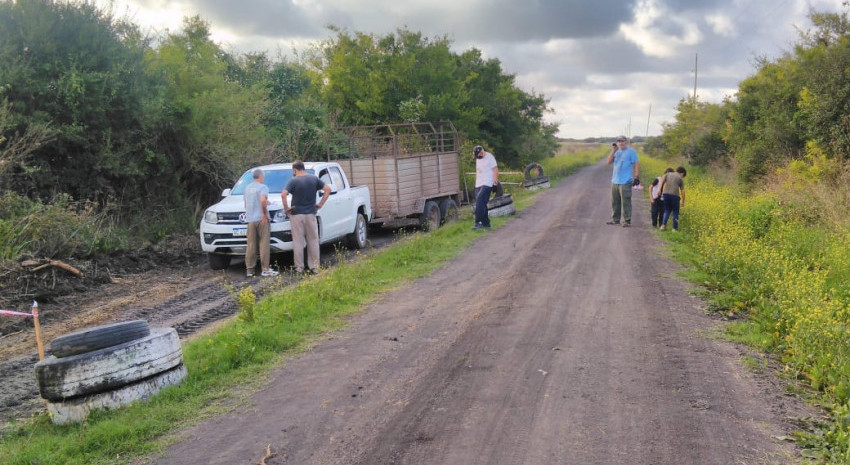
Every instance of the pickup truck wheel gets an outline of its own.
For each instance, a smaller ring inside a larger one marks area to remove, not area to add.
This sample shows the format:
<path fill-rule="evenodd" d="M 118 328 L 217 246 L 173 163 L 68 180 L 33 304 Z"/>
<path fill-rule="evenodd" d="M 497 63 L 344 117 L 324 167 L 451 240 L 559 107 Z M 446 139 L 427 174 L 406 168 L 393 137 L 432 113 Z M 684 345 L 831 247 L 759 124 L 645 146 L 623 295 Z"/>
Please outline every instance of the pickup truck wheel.
<path fill-rule="evenodd" d="M 424 231 L 431 231 L 436 229 L 440 226 L 441 216 L 440 208 L 435 201 L 427 201 L 425 204 L 423 213 L 420 217 L 420 228 Z"/>
<path fill-rule="evenodd" d="M 221 270 L 226 269 L 229 265 L 231 260 L 230 256 L 221 254 L 209 253 L 208 256 L 209 264 L 212 270 Z"/>
<path fill-rule="evenodd" d="M 52 340 L 50 344 L 50 353 L 59 358 L 75 355 L 117 345 L 148 336 L 151 332 L 146 320 L 135 320 L 99 326 L 63 335 Z"/>
<path fill-rule="evenodd" d="M 450 198 L 445 198 L 440 204 L 441 220 L 442 224 L 453 222 L 457 220 L 459 216 L 459 212 L 458 207 L 454 200 Z"/>
<path fill-rule="evenodd" d="M 42 397 L 51 401 L 59 401 L 68 398 L 108 391 L 149 377 L 176 367 L 182 363 L 182 353 L 179 339 L 176 330 L 172 328 L 153 328 L 149 336 L 115 346 L 62 358 L 48 357 L 38 362 L 35 367 L 39 391 Z"/>
<path fill-rule="evenodd" d="M 358 249 L 362 249 L 366 247 L 368 242 L 368 227 L 366 219 L 364 215 L 358 212 L 354 231 L 348 235 L 348 243 L 351 248 Z"/>

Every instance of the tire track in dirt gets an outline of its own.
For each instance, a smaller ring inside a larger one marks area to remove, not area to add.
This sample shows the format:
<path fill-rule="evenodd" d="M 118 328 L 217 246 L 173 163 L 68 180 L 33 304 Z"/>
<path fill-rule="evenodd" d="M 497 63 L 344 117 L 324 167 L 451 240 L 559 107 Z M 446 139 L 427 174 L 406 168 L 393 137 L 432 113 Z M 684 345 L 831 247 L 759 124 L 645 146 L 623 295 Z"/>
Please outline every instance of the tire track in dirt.
<path fill-rule="evenodd" d="M 299 279 L 290 268 L 284 268 L 278 278 L 246 279 L 244 275 L 244 264 L 236 263 L 224 272 L 207 271 L 205 263 L 176 270 L 178 275 L 193 273 L 213 276 L 200 283 L 181 289 L 173 296 L 149 306 L 136 306 L 131 303 L 137 300 L 123 296 L 117 304 L 121 309 L 117 311 L 104 323 L 142 319 L 147 320 L 151 327 L 172 327 L 176 329 L 180 338 L 184 339 L 214 323 L 234 315 L 238 308 L 228 288 L 238 289 L 249 285 L 258 298 L 269 292 L 282 289 L 294 283 Z M 44 402 L 39 395 L 33 368 L 38 359 L 33 351 L 0 361 L 0 406 L 0 435 L 7 420 L 24 418 L 44 410 Z M 340 260 L 350 259 L 356 252 L 337 247 L 331 244 L 323 246 L 321 252 L 321 266 L 326 269 L 332 267 Z M 370 239 L 370 248 L 379 249 L 390 245 L 397 237 L 393 231 L 380 231 Z M 147 289 L 138 293 L 141 299 L 149 298 L 146 293 L 158 286 L 165 287 L 161 283 L 151 282 Z M 23 328 L 17 332 L 32 333 L 32 328 Z M 287 259 L 291 262 L 291 258 L 279 257 L 283 261 L 278 265 L 283 266 Z M 147 276 L 143 275 L 136 279 L 145 280 Z M 0 337 L 12 337 L 14 332 Z M 74 312 L 64 312 L 65 317 Z M 45 340 L 45 345 L 49 346 L 49 340 Z"/>

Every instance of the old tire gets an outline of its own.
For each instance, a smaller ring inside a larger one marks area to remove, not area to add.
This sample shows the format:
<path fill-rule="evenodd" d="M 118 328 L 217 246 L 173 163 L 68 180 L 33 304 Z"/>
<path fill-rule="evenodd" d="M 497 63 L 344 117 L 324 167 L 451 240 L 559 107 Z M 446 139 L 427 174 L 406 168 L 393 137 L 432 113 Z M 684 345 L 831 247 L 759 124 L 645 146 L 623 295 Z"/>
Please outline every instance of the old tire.
<path fill-rule="evenodd" d="M 502 184 L 500 183 L 494 185 L 492 189 L 492 193 L 494 197 L 500 197 L 504 195 L 504 189 Z"/>
<path fill-rule="evenodd" d="M 459 216 L 459 210 L 458 206 L 454 200 L 450 198 L 445 198 L 447 199 L 442 200 L 439 206 L 441 215 L 441 223 L 444 224 L 449 222 L 453 222 L 457 220 Z"/>
<path fill-rule="evenodd" d="M 59 401 L 84 395 L 96 394 L 121 387 L 171 369 L 182 363 L 182 353 L 177 332 L 172 328 L 156 328 L 151 330 L 151 334 L 146 337 L 115 346 L 64 358 L 48 357 L 36 364 L 35 369 L 40 395 L 45 399 L 52 401 Z"/>
<path fill-rule="evenodd" d="M 218 254 L 212 253 L 208 253 L 208 259 L 211 270 L 225 270 L 229 265 L 232 258 L 228 255 Z"/>
<path fill-rule="evenodd" d="M 493 210 L 491 209 L 497 208 L 513 203 L 511 195 L 509 194 L 500 197 L 496 197 L 487 202 L 488 211 Z"/>
<path fill-rule="evenodd" d="M 132 321 L 110 324 L 87 329 L 60 336 L 51 341 L 49 352 L 57 358 L 62 358 L 113 346 L 121 344 L 148 336 L 151 332 L 147 321 L 143 320 Z"/>
<path fill-rule="evenodd" d="M 368 243 L 368 225 L 365 217 L 362 213 L 358 213 L 356 219 L 354 231 L 347 236 L 347 241 L 349 246 L 354 249 L 362 249 L 366 247 Z"/>
<path fill-rule="evenodd" d="M 499 207 L 488 210 L 488 217 L 494 217 L 507 216 L 515 214 L 516 210 L 514 203 L 511 202 Z"/>
<path fill-rule="evenodd" d="M 524 174 L 525 180 L 530 180 L 535 178 L 539 178 L 544 176 L 544 172 L 542 166 L 537 163 L 532 163 L 528 165 L 525 170 Z M 536 172 L 534 176 L 531 175 L 532 171 Z"/>
<path fill-rule="evenodd" d="M 441 214 L 440 209 L 436 202 L 432 201 L 426 201 L 422 215 L 420 217 L 420 228 L 424 231 L 430 231 L 435 230 L 440 226 L 441 218 Z"/>

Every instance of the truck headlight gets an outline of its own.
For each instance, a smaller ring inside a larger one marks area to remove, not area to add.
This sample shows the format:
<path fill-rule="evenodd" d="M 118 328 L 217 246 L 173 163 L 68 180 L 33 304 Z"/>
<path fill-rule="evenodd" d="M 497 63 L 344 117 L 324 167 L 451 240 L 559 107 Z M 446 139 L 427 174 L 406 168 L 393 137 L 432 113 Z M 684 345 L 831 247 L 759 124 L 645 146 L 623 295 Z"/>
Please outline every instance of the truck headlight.
<path fill-rule="evenodd" d="M 218 220 L 218 216 L 216 212 L 209 210 L 205 212 L 204 219 L 205 222 L 213 224 L 217 224 Z"/>
<path fill-rule="evenodd" d="M 285 212 L 285 210 L 281 209 L 282 210 L 274 211 L 270 212 L 271 216 L 272 222 L 282 222 L 287 220 L 288 216 Z"/>

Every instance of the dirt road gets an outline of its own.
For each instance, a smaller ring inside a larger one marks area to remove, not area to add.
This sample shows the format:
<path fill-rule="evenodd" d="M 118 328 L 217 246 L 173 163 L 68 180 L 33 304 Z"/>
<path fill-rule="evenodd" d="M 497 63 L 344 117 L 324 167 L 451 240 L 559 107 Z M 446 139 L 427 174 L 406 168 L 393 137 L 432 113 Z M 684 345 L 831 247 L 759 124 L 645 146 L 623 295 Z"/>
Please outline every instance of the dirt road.
<path fill-rule="evenodd" d="M 775 438 L 787 434 L 784 415 L 790 399 L 742 367 L 740 348 L 705 336 L 719 324 L 703 314 L 701 304 L 673 274 L 676 268 L 663 256 L 663 243 L 649 227 L 646 200 L 637 199 L 632 229 L 604 225 L 610 214 L 609 167 L 597 164 L 569 178 L 558 187 L 541 194 L 534 205 L 500 229 L 485 233 L 470 249 L 431 276 L 387 295 L 352 320 L 352 325 L 276 371 L 266 388 L 232 413 L 197 425 L 181 434 L 179 443 L 153 462 L 159 464 L 258 464 L 269 444 L 273 455 L 266 464 L 721 464 L 790 463 L 794 447 Z"/>

